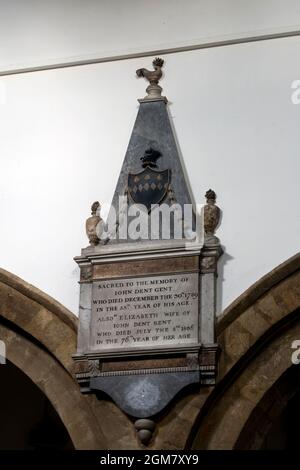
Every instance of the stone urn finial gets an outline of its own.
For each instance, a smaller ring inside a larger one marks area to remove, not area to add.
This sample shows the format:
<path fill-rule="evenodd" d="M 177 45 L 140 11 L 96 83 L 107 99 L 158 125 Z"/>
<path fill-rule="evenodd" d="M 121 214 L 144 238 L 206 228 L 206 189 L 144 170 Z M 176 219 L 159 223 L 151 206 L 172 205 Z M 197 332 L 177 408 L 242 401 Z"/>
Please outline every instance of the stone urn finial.
<path fill-rule="evenodd" d="M 220 219 L 220 211 L 219 207 L 215 205 L 216 199 L 216 194 L 213 190 L 209 189 L 205 195 L 207 201 L 204 207 L 204 224 L 205 240 L 208 240 L 217 242 L 219 240 L 214 235 L 215 231 Z"/>
<path fill-rule="evenodd" d="M 136 72 L 137 76 L 146 78 L 150 83 L 146 89 L 147 95 L 142 101 L 161 99 L 166 99 L 161 96 L 162 88 L 158 85 L 159 81 L 162 76 L 162 67 L 164 63 L 163 59 L 157 57 L 152 62 L 154 69 L 153 71 L 143 68 L 137 69 Z"/>
<path fill-rule="evenodd" d="M 94 246 L 98 245 L 100 240 L 97 233 L 97 227 L 100 221 L 102 220 L 99 214 L 100 214 L 100 207 L 101 209 L 100 203 L 97 201 L 92 204 L 91 209 L 91 217 L 89 217 L 86 221 L 86 233 L 90 243 L 90 245 Z"/>

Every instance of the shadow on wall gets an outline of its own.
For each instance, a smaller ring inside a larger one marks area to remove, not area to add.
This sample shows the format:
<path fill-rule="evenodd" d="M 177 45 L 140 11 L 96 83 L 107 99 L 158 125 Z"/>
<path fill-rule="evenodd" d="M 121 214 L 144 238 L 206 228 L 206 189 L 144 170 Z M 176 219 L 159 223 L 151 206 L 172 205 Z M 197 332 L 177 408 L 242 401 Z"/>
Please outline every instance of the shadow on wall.
<path fill-rule="evenodd" d="M 224 310 L 223 307 L 223 291 L 225 278 L 224 275 L 224 268 L 226 264 L 230 261 L 234 259 L 235 258 L 228 253 L 227 253 L 224 245 L 221 245 L 223 252 L 222 256 L 219 258 L 218 263 L 218 275 L 217 279 L 216 300 L 216 314 L 217 316 L 221 315 L 222 311 Z"/>
<path fill-rule="evenodd" d="M 57 450 L 74 449 L 68 433 L 55 410 L 48 399 L 40 390 L 24 373 L 7 360 L 8 363 L 0 365 L 0 379 L 1 383 L 0 394 L 0 414 L 1 418 L 0 435 L 0 449 L 4 450 L 21 449 L 25 450 L 50 449 Z"/>
<path fill-rule="evenodd" d="M 273 450 L 298 449 L 299 445 L 299 433 L 298 431 L 300 419 L 300 370 L 299 366 L 292 365 L 267 392 L 259 404 L 253 411 L 248 420 L 235 446 L 236 450 L 254 450 L 258 449 L 265 450 Z"/>

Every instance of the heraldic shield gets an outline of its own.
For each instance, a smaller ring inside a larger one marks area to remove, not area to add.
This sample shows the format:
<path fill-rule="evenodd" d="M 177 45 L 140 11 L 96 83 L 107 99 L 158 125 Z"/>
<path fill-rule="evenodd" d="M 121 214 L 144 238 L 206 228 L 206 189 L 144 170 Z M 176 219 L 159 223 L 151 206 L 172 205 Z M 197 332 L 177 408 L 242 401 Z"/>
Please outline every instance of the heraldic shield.
<path fill-rule="evenodd" d="M 146 206 L 148 212 L 150 212 L 152 204 L 160 204 L 166 196 L 170 182 L 171 172 L 169 169 L 161 171 L 155 170 L 147 166 L 143 171 L 137 174 L 128 173 L 128 191 L 133 202 L 137 204 L 142 204 Z"/>

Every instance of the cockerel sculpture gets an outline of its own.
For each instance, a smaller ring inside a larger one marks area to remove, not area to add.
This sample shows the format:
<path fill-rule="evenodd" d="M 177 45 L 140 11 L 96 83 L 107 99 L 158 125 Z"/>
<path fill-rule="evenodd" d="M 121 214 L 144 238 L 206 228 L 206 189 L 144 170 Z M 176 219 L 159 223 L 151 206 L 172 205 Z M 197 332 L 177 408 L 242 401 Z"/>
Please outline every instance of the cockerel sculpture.
<path fill-rule="evenodd" d="M 161 69 L 164 63 L 164 60 L 160 58 L 155 58 L 152 63 L 153 63 L 154 71 L 150 71 L 144 68 L 136 69 L 136 73 L 138 77 L 145 77 L 150 83 L 150 85 L 158 85 L 159 80 L 162 76 L 162 71 Z"/>

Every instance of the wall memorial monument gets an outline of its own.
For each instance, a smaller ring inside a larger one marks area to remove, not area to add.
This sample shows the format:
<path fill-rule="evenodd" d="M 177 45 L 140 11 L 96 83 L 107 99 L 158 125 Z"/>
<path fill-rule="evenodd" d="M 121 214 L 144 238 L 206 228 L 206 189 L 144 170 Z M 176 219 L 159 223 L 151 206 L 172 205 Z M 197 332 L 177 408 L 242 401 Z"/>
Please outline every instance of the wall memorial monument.
<path fill-rule="evenodd" d="M 167 101 L 159 84 L 162 75 L 163 59 L 156 58 L 153 62 L 154 70 L 138 69 L 137 76 L 148 80 L 147 95 L 139 100 L 140 106 L 115 191 L 107 221 L 101 219 L 99 202 L 93 203 L 91 216 L 86 220 L 86 231 L 90 243 L 75 260 L 80 268 L 80 298 L 77 352 L 73 356 L 75 363 L 75 374 L 83 393 L 104 394 L 133 419 L 140 440 L 145 445 L 154 437 L 155 423 L 162 412 L 181 390 L 214 384 L 217 372 L 218 346 L 215 341 L 215 309 L 217 262 L 222 252 L 220 242 L 214 233 L 219 221 L 220 210 L 216 205 L 216 196 L 213 190 L 206 191 L 206 203 L 200 211 L 193 201 L 168 114 Z"/>

